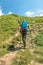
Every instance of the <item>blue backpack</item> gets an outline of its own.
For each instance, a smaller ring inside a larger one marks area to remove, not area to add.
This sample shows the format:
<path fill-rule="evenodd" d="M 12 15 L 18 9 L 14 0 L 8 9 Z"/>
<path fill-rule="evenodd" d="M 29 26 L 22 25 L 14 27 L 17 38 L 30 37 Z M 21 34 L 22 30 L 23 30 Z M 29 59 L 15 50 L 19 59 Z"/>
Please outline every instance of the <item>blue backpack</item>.
<path fill-rule="evenodd" d="M 27 21 L 25 20 L 23 20 L 21 26 L 21 30 L 19 31 L 23 32 L 27 32 L 28 30 L 27 31 L 28 26 L 27 25 Z"/>

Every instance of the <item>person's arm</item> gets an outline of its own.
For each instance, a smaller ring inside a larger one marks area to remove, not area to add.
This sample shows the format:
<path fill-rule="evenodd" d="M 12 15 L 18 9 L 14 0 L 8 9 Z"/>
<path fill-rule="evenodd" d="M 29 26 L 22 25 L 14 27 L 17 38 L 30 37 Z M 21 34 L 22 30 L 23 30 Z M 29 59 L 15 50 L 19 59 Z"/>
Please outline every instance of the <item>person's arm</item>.
<path fill-rule="evenodd" d="M 29 30 L 31 34 L 31 29 L 29 25 Z"/>
<path fill-rule="evenodd" d="M 28 28 L 31 34 L 31 29 L 29 24 L 28 23 Z"/>

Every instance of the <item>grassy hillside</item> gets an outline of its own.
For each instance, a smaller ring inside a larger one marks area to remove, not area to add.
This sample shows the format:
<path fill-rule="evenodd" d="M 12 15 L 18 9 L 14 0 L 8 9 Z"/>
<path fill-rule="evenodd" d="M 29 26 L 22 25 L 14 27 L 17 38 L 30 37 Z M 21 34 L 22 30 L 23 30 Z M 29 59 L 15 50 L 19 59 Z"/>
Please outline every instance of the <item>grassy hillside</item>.
<path fill-rule="evenodd" d="M 32 24 L 37 23 L 38 23 L 42 24 L 43 22 L 43 17 L 36 17 L 32 18 L 28 17 L 29 18 L 25 17 L 22 17 L 17 15 L 11 14 L 12 15 L 8 15 L 2 16 L 0 18 L 0 42 L 1 44 L 3 40 L 4 41 L 10 37 L 10 36 L 14 34 L 15 30 L 17 30 L 19 26 L 19 24 L 20 24 L 22 19 L 26 19 L 29 23 L 30 24 L 34 23 Z"/>
<path fill-rule="evenodd" d="M 29 25 L 30 25 L 31 32 L 31 34 L 29 30 L 28 35 L 27 43 L 28 42 L 27 48 L 24 52 L 23 50 L 18 51 L 18 55 L 13 59 L 12 65 L 27 65 L 33 60 L 36 62 L 42 63 L 43 65 L 43 16 L 41 17 L 24 17 L 17 15 L 12 14 L 8 15 L 0 16 L 0 57 L 6 54 L 7 53 L 9 53 L 9 48 L 11 51 L 13 46 L 14 47 L 18 47 L 17 46 L 18 43 L 20 46 L 21 40 L 21 35 L 20 35 L 16 37 L 15 36 L 17 30 L 18 32 L 19 26 L 20 24 L 23 19 L 27 20 Z M 34 50 L 32 54 L 30 50 L 33 48 L 34 48 Z M 9 42 L 7 41 L 11 38 L 13 37 L 13 39 Z M 22 42 L 22 44 L 23 44 L 23 43 Z M 32 46 L 32 44 L 33 44 L 33 45 Z M 34 54 L 33 55 L 33 53 L 34 53 Z M 25 55 L 24 56 L 24 54 L 25 54 Z M 37 64 L 36 63 L 36 65 L 37 65 Z M 12 47 L 11 47 L 11 46 L 12 46 Z"/>
<path fill-rule="evenodd" d="M 18 27 L 18 22 L 15 16 L 13 15 L 8 15 L 4 16 L 1 16 L 0 19 L 0 43 L 10 37 L 11 34 L 12 36 L 14 32 Z"/>

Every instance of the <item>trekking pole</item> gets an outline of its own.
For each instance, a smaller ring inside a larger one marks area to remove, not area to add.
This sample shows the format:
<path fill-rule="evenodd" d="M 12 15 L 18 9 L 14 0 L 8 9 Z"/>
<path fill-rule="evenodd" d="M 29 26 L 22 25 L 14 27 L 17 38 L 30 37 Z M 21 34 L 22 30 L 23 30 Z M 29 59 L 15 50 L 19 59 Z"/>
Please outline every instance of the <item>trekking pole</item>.
<path fill-rule="evenodd" d="M 33 39 L 32 35 L 32 31 L 30 30 L 29 29 L 30 33 L 30 41 L 33 49 L 33 45 L 32 40 Z"/>

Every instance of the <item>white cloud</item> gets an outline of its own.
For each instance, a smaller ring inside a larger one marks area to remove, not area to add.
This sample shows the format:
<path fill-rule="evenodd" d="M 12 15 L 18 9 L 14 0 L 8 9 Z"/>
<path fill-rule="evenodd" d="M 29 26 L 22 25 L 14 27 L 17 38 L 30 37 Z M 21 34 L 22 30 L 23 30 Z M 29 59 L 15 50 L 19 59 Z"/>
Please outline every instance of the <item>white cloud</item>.
<path fill-rule="evenodd" d="M 10 14 L 12 14 L 12 12 L 7 13 Z"/>
<path fill-rule="evenodd" d="M 2 11 L 2 7 L 0 5 L 0 16 L 5 15 Z M 10 12 L 6 13 L 8 14 L 12 14 L 11 10 Z"/>
<path fill-rule="evenodd" d="M 34 12 L 28 11 L 24 14 L 28 17 L 28 16 L 32 16 L 36 13 Z"/>
<path fill-rule="evenodd" d="M 0 16 L 4 15 L 3 14 L 1 6 L 0 7 Z"/>
<path fill-rule="evenodd" d="M 25 16 L 29 17 L 30 15 L 30 17 L 35 16 L 43 16 L 43 9 L 38 9 L 34 11 L 29 11 L 25 12 Z"/>
<path fill-rule="evenodd" d="M 37 11 L 36 9 L 37 13 L 43 13 L 43 9 L 37 9 Z"/>
<path fill-rule="evenodd" d="M 43 16 L 43 14 L 38 15 L 41 16 Z"/>

